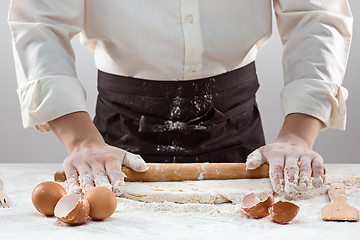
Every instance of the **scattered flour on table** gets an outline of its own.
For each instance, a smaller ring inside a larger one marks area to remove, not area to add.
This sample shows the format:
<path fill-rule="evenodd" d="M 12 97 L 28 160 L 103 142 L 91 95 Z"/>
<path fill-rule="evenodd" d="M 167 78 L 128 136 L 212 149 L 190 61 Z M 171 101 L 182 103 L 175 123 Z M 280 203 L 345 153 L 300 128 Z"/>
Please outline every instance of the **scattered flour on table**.
<path fill-rule="evenodd" d="M 146 209 L 156 212 L 166 212 L 178 215 L 189 215 L 193 216 L 194 214 L 198 215 L 217 216 L 244 216 L 244 215 L 239 204 L 210 204 L 192 203 L 188 203 L 184 204 L 171 202 L 161 202 L 163 203 L 155 202 L 142 202 L 134 200 L 123 198 L 118 198 L 118 206 L 117 211 L 122 212 L 127 212 L 132 211 L 135 209 L 141 210 Z"/>
<path fill-rule="evenodd" d="M 217 204 L 158 202 L 146 202 L 118 197 L 118 204 L 116 212 L 110 218 L 103 221 L 90 221 L 84 225 L 73 227 L 63 226 L 56 223 L 56 219 L 42 216 L 33 206 L 31 200 L 31 192 L 38 183 L 52 179 L 54 172 L 60 169 L 62 165 L 37 165 L 33 164 L 27 165 L 11 164 L 13 165 L 0 165 L 0 177 L 3 182 L 4 192 L 9 196 L 11 208 L 0 208 L 0 233 L 1 239 L 39 239 L 39 235 L 44 239 L 63 240 L 92 239 L 112 240 L 116 236 L 122 239 L 153 239 L 162 240 L 205 239 L 209 240 L 226 239 L 240 239 L 244 240 L 265 239 L 286 240 L 294 237 L 302 240 L 325 239 L 347 240 L 352 239 L 358 239 L 360 234 L 360 223 L 336 222 L 325 222 L 321 220 L 321 208 L 330 203 L 325 191 L 331 182 L 343 183 L 347 191 L 347 200 L 348 204 L 360 210 L 360 165 L 328 165 L 328 171 L 327 184 L 317 192 L 302 199 L 296 199 L 290 200 L 301 207 L 295 219 L 286 225 L 275 224 L 269 216 L 262 219 L 250 219 L 241 212 L 239 204 L 229 202 Z M 276 201 L 281 200 L 280 196 L 275 196 Z M 252 185 L 258 185 L 255 180 Z"/>
<path fill-rule="evenodd" d="M 246 193 L 254 192 L 259 198 L 262 192 L 271 192 L 271 186 L 267 184 L 268 179 L 238 179 L 240 180 L 202 181 L 168 182 L 166 183 L 127 183 L 127 188 L 125 193 L 122 197 L 118 199 L 118 212 L 131 211 L 135 209 L 145 209 L 156 212 L 166 212 L 177 215 L 184 215 L 223 216 L 229 216 L 248 217 L 241 211 L 241 200 Z M 346 190 L 348 204 L 360 210 L 360 177 L 355 176 L 345 177 L 331 178 L 321 187 L 313 190 L 307 194 L 301 195 L 296 198 L 290 199 L 284 196 L 275 194 L 275 201 L 284 200 L 293 202 L 300 206 L 300 211 L 296 221 L 310 220 L 309 216 L 314 217 L 314 211 L 318 213 L 317 222 L 320 218 L 320 211 L 322 207 L 330 203 L 327 196 L 327 189 L 331 183 L 343 183 Z M 252 184 L 248 184 L 250 180 Z"/>
<path fill-rule="evenodd" d="M 126 198 L 146 202 L 164 202 L 187 203 L 215 204 L 226 203 L 233 203 L 238 204 L 247 193 L 253 192 L 260 197 L 262 192 L 273 193 L 272 187 L 269 179 L 265 178 L 263 179 L 247 179 L 225 180 L 210 180 L 194 181 L 172 182 L 130 182 L 126 183 L 124 192 L 122 196 Z"/>
<path fill-rule="evenodd" d="M 333 178 L 331 179 L 331 183 L 339 183 L 344 186 L 346 191 L 347 203 L 351 206 L 356 207 L 359 211 L 360 209 L 360 176 L 357 176 L 353 175 L 355 176 L 345 177 L 339 177 Z"/>

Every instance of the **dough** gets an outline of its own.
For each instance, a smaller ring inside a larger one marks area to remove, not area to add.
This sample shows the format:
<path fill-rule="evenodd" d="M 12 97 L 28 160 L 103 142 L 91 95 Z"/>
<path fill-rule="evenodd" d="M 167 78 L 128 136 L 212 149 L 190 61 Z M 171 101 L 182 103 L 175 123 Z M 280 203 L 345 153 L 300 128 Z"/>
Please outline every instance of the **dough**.
<path fill-rule="evenodd" d="M 254 192 L 257 196 L 261 198 L 261 193 L 263 192 L 274 193 L 269 178 L 263 178 L 261 179 L 248 179 L 226 180 L 212 180 L 194 181 L 172 182 L 127 182 L 125 186 L 125 190 L 121 197 L 123 197 L 135 200 L 147 202 L 161 202 L 190 203 L 214 204 L 225 203 L 232 203 L 239 204 L 244 196 L 248 193 Z"/>

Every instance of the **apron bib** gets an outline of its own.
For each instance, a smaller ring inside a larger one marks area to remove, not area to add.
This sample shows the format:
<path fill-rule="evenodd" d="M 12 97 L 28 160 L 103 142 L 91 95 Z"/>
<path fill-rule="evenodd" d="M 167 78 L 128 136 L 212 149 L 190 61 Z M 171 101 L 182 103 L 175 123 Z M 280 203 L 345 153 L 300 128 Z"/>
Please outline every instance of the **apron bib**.
<path fill-rule="evenodd" d="M 133 153 L 140 154 L 146 162 L 155 163 L 185 163 L 208 162 L 245 162 L 247 155 L 257 148 L 265 144 L 264 136 L 259 112 L 257 106 L 255 96 L 259 86 L 255 68 L 255 62 L 236 70 L 208 78 L 183 81 L 156 81 L 120 76 L 98 71 L 98 96 L 94 123 L 107 143 Z"/>

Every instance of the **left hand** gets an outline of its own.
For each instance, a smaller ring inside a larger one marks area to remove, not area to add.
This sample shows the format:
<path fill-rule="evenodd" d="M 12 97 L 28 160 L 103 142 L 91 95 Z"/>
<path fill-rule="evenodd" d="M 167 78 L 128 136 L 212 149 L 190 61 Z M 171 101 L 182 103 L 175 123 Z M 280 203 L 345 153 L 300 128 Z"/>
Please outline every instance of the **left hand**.
<path fill-rule="evenodd" d="M 284 192 L 288 196 L 293 196 L 299 193 L 307 192 L 312 186 L 319 187 L 324 183 L 325 171 L 323 164 L 323 158 L 317 153 L 300 143 L 288 142 L 283 142 L 279 141 L 259 148 L 254 151 L 247 157 L 246 168 L 249 169 L 255 169 L 265 163 L 269 163 L 269 175 L 273 188 L 276 193 Z"/>

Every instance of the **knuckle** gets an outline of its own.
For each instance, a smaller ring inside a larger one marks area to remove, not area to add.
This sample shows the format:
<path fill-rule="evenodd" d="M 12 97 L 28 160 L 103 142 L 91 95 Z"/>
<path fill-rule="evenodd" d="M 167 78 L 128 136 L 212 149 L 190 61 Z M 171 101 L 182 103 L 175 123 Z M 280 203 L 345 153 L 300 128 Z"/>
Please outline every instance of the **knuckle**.
<path fill-rule="evenodd" d="M 285 160 L 284 160 L 283 156 L 279 157 L 275 157 L 271 156 L 272 157 L 268 158 L 270 160 L 268 160 L 270 165 L 276 166 L 280 166 L 283 167 L 284 165 Z"/>
<path fill-rule="evenodd" d="M 113 171 L 109 172 L 109 176 L 112 181 L 117 181 L 121 180 L 123 175 L 121 171 L 117 170 L 111 170 Z"/>
<path fill-rule="evenodd" d="M 302 163 L 302 165 L 309 165 L 311 161 L 311 159 L 314 159 L 314 156 L 310 154 L 304 154 L 302 155 L 301 155 L 300 159 Z"/>
<path fill-rule="evenodd" d="M 283 150 L 279 149 L 271 149 L 273 150 L 269 150 L 267 153 L 268 157 L 271 158 L 280 158 L 284 156 L 285 152 Z"/>
<path fill-rule="evenodd" d="M 118 163 L 118 161 L 116 157 L 112 155 L 108 155 L 104 160 L 103 158 L 103 162 L 106 164 L 113 164 Z"/>
<path fill-rule="evenodd" d="M 64 167 L 72 165 L 73 161 L 73 158 L 70 156 L 69 156 L 65 158 L 63 162 L 63 165 Z"/>
<path fill-rule="evenodd" d="M 321 163 L 313 163 L 313 168 L 316 169 L 322 169 L 323 168 L 323 164 Z"/>
<path fill-rule="evenodd" d="M 94 174 L 97 176 L 106 176 L 107 175 L 106 171 L 102 168 L 96 168 L 98 169 L 94 169 Z"/>
<path fill-rule="evenodd" d="M 275 164 L 277 165 L 272 165 L 271 168 L 273 172 L 281 172 L 283 169 L 284 168 L 280 165 Z"/>
<path fill-rule="evenodd" d="M 299 170 L 298 166 L 296 165 L 291 165 L 289 166 L 288 166 L 285 168 L 289 171 L 295 171 Z"/>
<path fill-rule="evenodd" d="M 311 168 L 308 166 L 306 165 L 301 167 L 301 171 L 307 172 L 311 171 Z"/>
<path fill-rule="evenodd" d="M 323 159 L 321 155 L 317 154 L 318 155 L 314 158 L 320 163 L 323 164 Z"/>
<path fill-rule="evenodd" d="M 314 151 L 310 150 L 308 150 L 308 154 L 313 158 L 317 158 L 318 160 L 322 160 L 322 158 L 320 154 Z"/>

